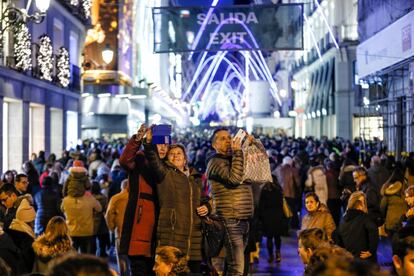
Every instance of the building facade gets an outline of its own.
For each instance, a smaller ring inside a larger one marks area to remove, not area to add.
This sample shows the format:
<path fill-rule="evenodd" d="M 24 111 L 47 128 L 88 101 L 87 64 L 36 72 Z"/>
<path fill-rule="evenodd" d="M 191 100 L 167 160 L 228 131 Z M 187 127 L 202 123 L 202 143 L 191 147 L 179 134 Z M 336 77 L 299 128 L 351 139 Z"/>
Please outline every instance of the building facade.
<path fill-rule="evenodd" d="M 311 1 L 305 4 L 304 23 L 304 51 L 296 51 L 290 68 L 292 93 L 294 98 L 295 124 L 295 136 L 301 137 L 310 136 L 318 137 L 325 136 L 332 137 L 339 136 L 351 140 L 354 136 L 354 128 L 353 118 L 357 110 L 354 99 L 355 92 L 354 77 L 354 68 L 356 57 L 355 51 L 358 42 L 357 23 L 357 1 L 324 0 L 322 1 Z"/>
<path fill-rule="evenodd" d="M 397 157 L 403 152 L 410 152 L 414 150 L 414 90 L 413 86 L 414 74 L 414 46 L 413 42 L 414 32 L 414 0 L 378 1 L 360 1 L 358 19 L 359 23 L 360 44 L 357 49 L 357 72 L 360 84 L 361 118 L 373 122 L 367 125 L 366 133 L 379 128 L 390 151 L 396 153 Z"/>
<path fill-rule="evenodd" d="M 32 154 L 44 150 L 47 156 L 51 153 L 55 153 L 59 157 L 63 149 L 76 146 L 80 131 L 80 94 L 81 90 L 80 73 L 81 56 L 90 10 L 87 1 L 52 0 L 44 18 L 41 23 L 28 22 L 20 25 L 18 30 L 16 24 L 8 28 L 3 35 L 2 54 L 0 70 L 0 143 L 2 147 L 0 151 L 0 168 L 2 172 L 9 169 L 20 171 L 23 162 L 29 159 Z M 26 1 L 10 1 L 2 3 L 2 12 L 10 5 L 22 8 L 26 6 Z M 7 18 L 2 18 L 2 27 L 5 23 Z"/>

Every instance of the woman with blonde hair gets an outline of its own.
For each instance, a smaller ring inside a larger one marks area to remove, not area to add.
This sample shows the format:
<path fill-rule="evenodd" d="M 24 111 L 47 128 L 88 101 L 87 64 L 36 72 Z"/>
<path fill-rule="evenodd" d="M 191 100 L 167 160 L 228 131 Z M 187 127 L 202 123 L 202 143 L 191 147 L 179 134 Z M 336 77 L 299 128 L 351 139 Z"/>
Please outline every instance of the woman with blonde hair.
<path fill-rule="evenodd" d="M 348 202 L 347 209 L 342 222 L 333 236 L 335 243 L 351 252 L 355 257 L 361 260 L 376 262 L 376 253 L 379 239 L 377 226 L 373 220 L 368 215 L 367 203 L 365 194 L 360 191 L 351 194 Z"/>
<path fill-rule="evenodd" d="M 74 249 L 72 246 L 72 241 L 69 235 L 69 230 L 64 218 L 59 216 L 55 216 L 50 219 L 47 225 L 45 232 L 41 235 L 34 241 L 32 246 L 34 250 L 35 254 L 35 260 L 33 272 L 43 273 L 46 271 L 49 261 L 57 257 L 68 253 L 74 251 Z"/>
<path fill-rule="evenodd" d="M 157 276 L 170 276 L 181 275 L 189 271 L 187 264 L 187 256 L 181 252 L 178 248 L 171 246 L 163 246 L 158 248 L 156 252 L 155 263 L 153 269 Z"/>

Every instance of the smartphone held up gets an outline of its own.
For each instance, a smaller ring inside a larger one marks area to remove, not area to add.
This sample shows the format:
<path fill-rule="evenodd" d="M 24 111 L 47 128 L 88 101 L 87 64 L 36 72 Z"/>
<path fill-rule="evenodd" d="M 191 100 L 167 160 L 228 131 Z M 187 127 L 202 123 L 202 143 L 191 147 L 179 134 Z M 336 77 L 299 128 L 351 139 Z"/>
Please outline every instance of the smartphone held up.
<path fill-rule="evenodd" d="M 154 125 L 152 129 L 152 144 L 171 144 L 171 139 L 172 125 L 162 124 L 160 125 Z"/>

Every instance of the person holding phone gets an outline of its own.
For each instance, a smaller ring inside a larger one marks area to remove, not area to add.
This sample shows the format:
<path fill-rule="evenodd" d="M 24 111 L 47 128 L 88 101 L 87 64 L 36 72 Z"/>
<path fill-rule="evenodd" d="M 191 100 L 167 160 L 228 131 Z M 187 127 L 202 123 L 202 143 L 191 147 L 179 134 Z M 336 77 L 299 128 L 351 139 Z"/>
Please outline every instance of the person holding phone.
<path fill-rule="evenodd" d="M 119 243 L 118 258 L 119 268 L 121 275 L 129 275 L 124 256 L 128 256 L 131 275 L 153 275 L 152 267 L 154 263 L 155 249 L 155 226 L 157 214 L 157 198 L 155 181 L 148 169 L 148 161 L 146 156 L 142 150 L 140 150 L 147 127 L 143 123 L 135 134 L 131 138 L 122 153 L 119 160 L 122 167 L 128 172 L 129 190 L 128 201 L 124 216 L 122 231 Z M 160 161 L 165 158 L 168 150 L 168 144 L 158 144 L 156 147 L 156 153 Z"/>
<path fill-rule="evenodd" d="M 247 243 L 249 231 L 249 220 L 253 217 L 254 205 L 251 183 L 247 183 L 243 182 L 244 166 L 244 159 L 242 149 L 242 143 L 243 135 L 237 135 L 233 140 L 227 128 L 219 128 L 214 131 L 212 138 L 212 145 L 216 153 L 208 159 L 207 172 L 207 176 L 212 188 L 212 193 L 217 215 L 223 220 L 225 225 L 227 234 L 225 237 L 224 245 L 226 250 L 227 275 L 243 275 L 245 258 L 244 253 Z M 247 139 L 251 140 L 254 138 L 248 134 Z"/>
<path fill-rule="evenodd" d="M 201 249 L 201 244 L 202 238 L 200 217 L 207 215 L 209 211 L 207 198 L 202 197 L 202 186 L 201 175 L 194 169 L 187 169 L 187 156 L 184 146 L 177 144 L 170 145 L 166 161 L 162 162 L 156 151 L 156 146 L 153 142 L 153 130 L 151 127 L 147 132 L 144 145 L 145 154 L 148 159 L 150 171 L 154 175 L 157 185 L 157 193 L 159 201 L 159 211 L 157 231 L 157 246 L 174 246 L 181 250 L 189 259 L 188 265 L 190 269 L 191 273 L 200 273 L 202 256 Z"/>

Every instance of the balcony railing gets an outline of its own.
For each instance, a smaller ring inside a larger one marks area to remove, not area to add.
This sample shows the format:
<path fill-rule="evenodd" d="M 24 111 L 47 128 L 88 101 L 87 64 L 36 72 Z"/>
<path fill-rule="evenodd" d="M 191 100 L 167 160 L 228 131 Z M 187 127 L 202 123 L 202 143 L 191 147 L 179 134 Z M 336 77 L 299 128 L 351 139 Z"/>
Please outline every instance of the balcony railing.
<path fill-rule="evenodd" d="M 57 75 L 58 71 L 57 64 L 57 55 L 53 53 L 53 62 L 52 77 L 52 81 L 43 80 L 46 82 L 51 83 L 57 86 L 77 92 L 81 89 L 81 71 L 79 67 L 73 64 L 69 64 L 70 70 L 70 81 L 68 87 L 63 87 L 59 82 Z M 31 46 L 32 54 L 32 69 L 27 71 L 22 71 L 17 69 L 15 65 L 15 58 L 12 56 L 6 56 L 6 67 L 16 70 L 25 75 L 40 79 L 40 71 L 39 66 L 37 63 L 37 57 L 39 49 L 39 45 L 33 42 Z"/>

